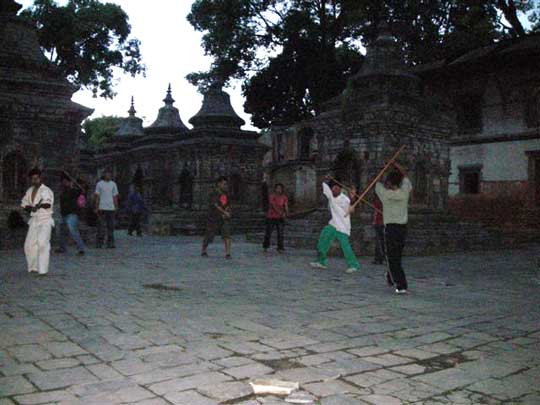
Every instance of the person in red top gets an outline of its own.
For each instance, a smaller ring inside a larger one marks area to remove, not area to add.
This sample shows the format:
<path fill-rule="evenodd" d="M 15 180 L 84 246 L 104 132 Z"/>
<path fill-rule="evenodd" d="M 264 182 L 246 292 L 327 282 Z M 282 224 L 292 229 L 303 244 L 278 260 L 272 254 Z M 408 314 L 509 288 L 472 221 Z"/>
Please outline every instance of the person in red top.
<path fill-rule="evenodd" d="M 280 253 L 284 252 L 284 237 L 283 233 L 284 229 L 284 220 L 288 213 L 288 198 L 284 193 L 284 185 L 279 183 L 275 185 L 274 192 L 269 197 L 269 207 L 266 220 L 266 228 L 263 246 L 264 251 L 266 252 L 270 246 L 271 237 L 274 227 L 277 229 L 277 243 L 278 247 L 277 249 Z"/>
<path fill-rule="evenodd" d="M 374 207 L 380 211 L 374 211 L 373 220 L 373 225 L 375 233 L 375 251 L 373 264 L 382 265 L 386 260 L 386 253 L 384 235 L 383 209 L 383 205 L 381 201 L 377 195 L 375 195 L 374 203 Z"/>

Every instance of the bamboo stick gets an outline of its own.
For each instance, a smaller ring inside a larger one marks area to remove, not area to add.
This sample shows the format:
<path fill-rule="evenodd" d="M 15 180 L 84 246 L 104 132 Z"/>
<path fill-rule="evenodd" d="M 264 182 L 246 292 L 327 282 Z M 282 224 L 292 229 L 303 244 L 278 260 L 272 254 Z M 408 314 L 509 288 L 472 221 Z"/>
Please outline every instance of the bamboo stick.
<path fill-rule="evenodd" d="M 368 206 L 373 209 L 380 214 L 382 214 L 382 211 L 377 208 L 368 201 L 366 199 L 362 199 L 362 202 L 366 204 Z M 351 191 L 348 187 L 342 184 L 334 178 L 330 176 L 329 175 L 330 180 L 331 180 L 346 190 Z M 359 196 L 358 195 L 355 191 L 353 194 L 357 196 Z"/>
<path fill-rule="evenodd" d="M 365 196 L 378 181 L 383 175 L 387 169 L 391 166 L 405 147 L 405 145 L 402 145 L 394 155 L 383 168 L 379 173 L 362 193 L 359 198 L 350 208 L 354 208 Z"/>

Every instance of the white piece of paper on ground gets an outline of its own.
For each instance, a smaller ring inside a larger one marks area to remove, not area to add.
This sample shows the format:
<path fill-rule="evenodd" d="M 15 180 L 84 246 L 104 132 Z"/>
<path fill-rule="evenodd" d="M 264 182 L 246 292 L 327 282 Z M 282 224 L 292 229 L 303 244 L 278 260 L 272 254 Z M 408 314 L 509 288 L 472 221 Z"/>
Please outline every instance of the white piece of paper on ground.
<path fill-rule="evenodd" d="M 294 391 L 299 389 L 299 382 L 292 382 L 273 379 L 256 379 L 249 382 L 255 394 L 264 394 L 285 395 L 290 395 Z"/>

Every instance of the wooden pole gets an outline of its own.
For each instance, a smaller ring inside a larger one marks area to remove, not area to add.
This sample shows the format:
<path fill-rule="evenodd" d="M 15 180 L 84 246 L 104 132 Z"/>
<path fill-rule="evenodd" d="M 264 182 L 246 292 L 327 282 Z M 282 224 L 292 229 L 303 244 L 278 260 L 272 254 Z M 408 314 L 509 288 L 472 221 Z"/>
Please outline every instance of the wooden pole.
<path fill-rule="evenodd" d="M 359 198 L 350 208 L 354 208 L 365 196 L 378 181 L 383 175 L 387 169 L 391 166 L 405 147 L 405 145 L 402 145 L 394 155 L 373 180 L 369 185 L 362 193 Z"/>
<path fill-rule="evenodd" d="M 368 206 L 373 209 L 380 214 L 382 214 L 382 212 L 368 201 L 366 199 L 362 199 L 362 202 L 366 204 Z M 328 178 L 346 190 L 350 191 L 350 188 L 342 184 L 338 181 L 332 177 L 331 176 Z M 357 196 L 358 195 L 356 192 L 353 194 Z"/>
<path fill-rule="evenodd" d="M 83 192 L 85 191 L 83 187 L 80 185 L 78 183 L 66 170 L 62 170 L 62 171 L 79 189 Z"/>

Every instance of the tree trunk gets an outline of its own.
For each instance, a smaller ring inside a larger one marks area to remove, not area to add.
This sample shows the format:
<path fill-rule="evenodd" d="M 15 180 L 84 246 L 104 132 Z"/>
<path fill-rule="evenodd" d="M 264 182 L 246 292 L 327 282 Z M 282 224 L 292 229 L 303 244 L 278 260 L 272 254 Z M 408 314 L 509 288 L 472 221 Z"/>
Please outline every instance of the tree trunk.
<path fill-rule="evenodd" d="M 498 7 L 502 10 L 503 14 L 506 19 L 511 25 L 513 32 L 512 31 L 513 36 L 518 37 L 524 36 L 526 34 L 524 29 L 517 15 L 517 10 L 514 3 L 514 0 L 508 0 L 508 5 L 506 0 L 498 0 Z"/>

